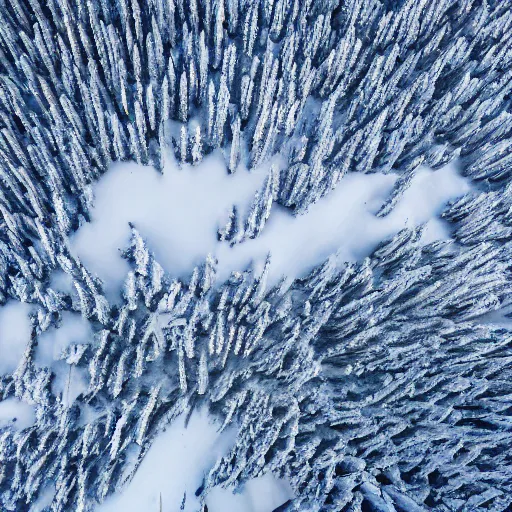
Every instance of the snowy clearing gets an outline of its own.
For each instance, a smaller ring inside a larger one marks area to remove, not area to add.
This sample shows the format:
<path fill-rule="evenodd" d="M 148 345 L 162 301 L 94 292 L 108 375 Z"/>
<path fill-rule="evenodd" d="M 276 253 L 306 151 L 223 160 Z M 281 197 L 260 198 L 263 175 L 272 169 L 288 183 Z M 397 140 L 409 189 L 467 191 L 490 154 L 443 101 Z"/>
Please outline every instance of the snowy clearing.
<path fill-rule="evenodd" d="M 394 174 L 349 174 L 343 179 L 335 190 L 311 206 L 306 214 L 295 217 L 285 208 L 275 208 L 261 235 L 257 238 L 232 247 L 220 242 L 214 251 L 219 260 L 219 279 L 224 279 L 233 269 L 242 270 L 250 264 L 251 260 L 262 262 L 270 251 L 272 258 L 269 273 L 269 282 L 274 283 L 284 275 L 290 278 L 300 277 L 337 250 L 339 260 L 354 262 L 368 256 L 378 243 L 406 227 L 415 227 L 432 219 L 438 221 L 430 224 L 425 234 L 430 241 L 448 237 L 441 220 L 433 219 L 440 212 L 447 201 L 469 190 L 469 184 L 458 174 L 455 165 L 449 165 L 438 171 L 434 171 L 424 168 L 418 172 L 411 185 L 394 209 L 384 218 L 375 217 L 375 213 L 388 196 L 397 178 Z"/>
<path fill-rule="evenodd" d="M 111 298 L 120 288 L 128 270 L 128 263 L 120 261 L 119 252 L 127 247 L 130 235 L 129 222 L 133 222 L 166 270 L 175 275 L 186 276 L 196 264 L 201 263 L 207 254 L 215 250 L 217 243 L 216 230 L 218 224 L 233 203 L 249 201 L 263 180 L 266 173 L 240 171 L 231 176 L 226 173 L 225 165 L 217 155 L 208 157 L 199 167 L 185 166 L 181 169 L 173 162 L 169 162 L 162 175 L 152 168 L 130 163 L 115 163 L 94 187 L 95 201 L 91 216 L 93 221 L 82 226 L 72 238 L 72 248 L 84 263 L 105 282 L 105 289 Z"/>
<path fill-rule="evenodd" d="M 179 511 L 185 492 L 186 498 L 183 510 L 187 512 L 196 512 L 199 508 L 199 501 L 195 494 L 196 490 L 200 487 L 204 477 L 217 458 L 226 453 L 234 440 L 233 432 L 229 431 L 218 434 L 218 426 L 209 419 L 207 411 L 203 409 L 192 414 L 187 428 L 184 424 L 184 416 L 179 417 L 167 430 L 156 438 L 133 478 L 121 492 L 107 499 L 103 504 L 96 508 L 96 512 L 153 512 L 158 512 L 161 497 L 163 512 Z M 246 484 L 240 494 L 234 494 L 228 490 L 219 489 L 211 493 L 206 500 L 209 512 L 270 512 L 291 497 L 287 483 L 277 480 L 268 474 Z"/>
<path fill-rule="evenodd" d="M 31 427 L 35 422 L 36 418 L 34 408 L 30 405 L 23 402 L 15 398 L 10 398 L 0 402 L 0 430 L 4 427 L 10 426 L 15 428 L 17 430 L 22 430 Z"/>
<path fill-rule="evenodd" d="M 56 329 L 51 327 L 39 336 L 37 348 L 35 352 L 35 362 L 40 365 L 50 365 L 58 360 L 63 350 L 72 344 L 82 344 L 91 342 L 92 330 L 90 323 L 77 313 L 67 312 L 63 312 L 61 325 Z"/>
<path fill-rule="evenodd" d="M 77 313 L 63 312 L 61 325 L 57 328 L 51 327 L 39 336 L 34 358 L 35 363 L 40 366 L 51 366 L 55 375 L 52 381 L 52 390 L 55 395 L 62 395 L 65 404 L 71 405 L 78 395 L 87 390 L 88 384 L 88 376 L 84 370 L 71 366 L 59 359 L 64 349 L 73 344 L 84 344 L 92 342 L 93 332 L 90 323 Z"/>
<path fill-rule="evenodd" d="M 0 307 L 0 375 L 11 373 L 15 370 L 23 354 L 31 335 L 31 323 L 29 315 L 33 308 L 28 304 L 10 300 L 4 306 Z"/>
<path fill-rule="evenodd" d="M 268 171 L 267 167 L 251 173 L 243 170 L 229 176 L 218 156 L 210 156 L 196 167 L 186 165 L 181 168 L 173 161 L 168 162 L 163 175 L 151 168 L 131 163 L 114 165 L 94 187 L 95 201 L 91 222 L 81 227 L 72 239 L 72 248 L 85 264 L 105 282 L 105 289 L 110 298 L 116 297 L 129 267 L 120 261 L 120 251 L 127 246 L 130 234 L 128 223 L 132 222 L 154 251 L 156 258 L 171 275 L 184 277 L 210 253 L 219 259 L 218 277 L 221 282 L 233 271 L 246 269 L 251 263 L 261 264 L 269 252 L 273 255 L 268 282 L 275 283 L 284 273 L 290 278 L 299 277 L 334 252 L 344 261 L 356 261 L 368 255 L 379 242 L 405 227 L 414 227 L 435 217 L 449 200 L 469 191 L 469 183 L 459 175 L 454 163 L 434 172 L 424 167 L 418 171 L 410 186 L 391 213 L 382 219 L 374 215 L 388 196 L 397 178 L 396 174 L 348 174 L 335 190 L 310 207 L 306 214 L 294 217 L 288 209 L 275 206 L 262 234 L 257 238 L 232 247 L 228 243 L 217 241 L 217 228 L 225 222 L 233 204 L 239 204 L 245 211 Z M 447 237 L 442 221 L 436 219 L 427 226 L 426 241 Z"/>

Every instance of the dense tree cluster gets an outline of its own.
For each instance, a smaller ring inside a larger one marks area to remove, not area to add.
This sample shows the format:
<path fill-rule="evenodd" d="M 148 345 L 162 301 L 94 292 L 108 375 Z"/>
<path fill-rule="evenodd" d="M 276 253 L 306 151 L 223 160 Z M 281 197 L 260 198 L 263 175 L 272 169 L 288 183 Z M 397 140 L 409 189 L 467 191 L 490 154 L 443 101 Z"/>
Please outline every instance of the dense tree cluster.
<path fill-rule="evenodd" d="M 483 242 L 462 248 L 452 241 L 421 244 L 421 228 L 401 232 L 360 264 L 344 264 L 331 257 L 304 279 L 267 289 L 265 284 L 269 261 L 261 274 L 234 274 L 225 284 L 214 286 L 216 261 L 209 257 L 185 282 L 166 276 L 134 227 L 132 242 L 125 254 L 133 267 L 126 277 L 122 305 L 104 309 L 105 297 L 77 291 L 87 286 L 76 261 L 68 260 L 69 269 L 76 275 L 73 309 L 95 322 L 96 343 L 68 347 L 60 357 L 71 367 L 85 368 L 90 375 L 89 388 L 70 408 L 51 392 L 51 370 L 35 366 L 33 356 L 38 334 L 47 328 L 72 297 L 47 289 L 57 315 L 33 317 L 33 338 L 16 373 L 0 380 L 3 397 L 16 396 L 36 405 L 38 423 L 26 432 L 4 431 L 1 447 L 4 488 L 2 499 L 7 509 L 20 510 L 49 480 L 57 483 L 52 510 L 87 510 L 129 478 L 122 469 L 134 449 L 139 463 L 155 437 L 177 416 L 205 403 L 224 425 L 238 425 L 237 441 L 231 452 L 217 463 L 206 480 L 203 494 L 216 484 L 240 484 L 266 470 L 288 479 L 298 497 L 282 510 L 356 510 L 365 504 L 376 510 L 479 509 L 506 510 L 511 494 L 510 354 L 512 333 L 481 321 L 484 316 L 506 302 L 508 295 L 510 249 Z M 95 411 L 93 419 L 83 424 L 84 407 Z"/>

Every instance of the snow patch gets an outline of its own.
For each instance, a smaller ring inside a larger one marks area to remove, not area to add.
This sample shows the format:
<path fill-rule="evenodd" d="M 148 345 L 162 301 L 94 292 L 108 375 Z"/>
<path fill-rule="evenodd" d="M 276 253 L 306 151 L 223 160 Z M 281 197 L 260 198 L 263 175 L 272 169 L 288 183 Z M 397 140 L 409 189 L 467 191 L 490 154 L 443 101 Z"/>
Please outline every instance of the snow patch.
<path fill-rule="evenodd" d="M 39 494 L 39 496 L 35 502 L 30 505 L 29 512 L 44 512 L 48 510 L 53 500 L 55 493 L 55 485 L 50 485 L 43 489 Z"/>
<path fill-rule="evenodd" d="M 30 304 L 20 302 L 12 300 L 7 302 L 4 306 L 0 307 L 0 375 L 10 374 L 16 369 L 20 360 L 31 337 L 32 326 L 31 321 L 29 316 L 33 308 Z"/>
<path fill-rule="evenodd" d="M 231 430 L 218 434 L 218 426 L 209 419 L 207 411 L 204 409 L 193 413 L 186 428 L 183 415 L 171 424 L 168 429 L 157 437 L 128 485 L 96 508 L 96 512 L 122 512 L 159 511 L 161 498 L 163 512 L 174 512 L 179 510 L 186 491 L 184 512 L 195 512 L 199 509 L 200 503 L 194 492 L 201 486 L 203 479 L 217 459 L 228 451 L 234 441 L 234 434 Z M 216 491 L 207 500 L 209 512 L 271 512 L 274 508 L 265 508 L 264 504 L 275 507 L 285 502 L 291 496 L 286 486 L 269 475 L 247 483 L 240 495 L 234 495 L 229 491 L 224 490 Z M 256 501 L 262 502 L 257 506 Z"/>
<path fill-rule="evenodd" d="M 72 405 L 79 395 L 86 392 L 88 388 L 90 380 L 89 374 L 87 370 L 73 365 L 69 365 L 62 361 L 53 363 L 52 368 L 54 375 L 51 385 L 51 389 L 53 394 L 61 399 L 66 406 Z"/>
<path fill-rule="evenodd" d="M 355 173 L 345 176 L 335 190 L 310 207 L 306 214 L 296 217 L 287 209 L 274 205 L 268 223 L 259 237 L 234 246 L 217 240 L 216 231 L 225 222 L 233 204 L 242 204 L 245 212 L 268 172 L 268 165 L 250 173 L 243 169 L 232 175 L 227 175 L 224 163 L 218 155 L 212 155 L 196 167 L 186 165 L 181 168 L 173 161 L 167 162 L 163 175 L 151 168 L 131 163 L 115 164 L 95 186 L 95 205 L 91 215 L 92 221 L 79 229 L 72 241 L 72 248 L 85 264 L 103 280 L 109 298 L 117 296 L 129 267 L 119 259 L 119 251 L 128 245 L 130 233 L 127 222 L 133 222 L 163 267 L 174 276 L 186 277 L 196 265 L 202 263 L 209 252 L 219 259 L 218 276 L 221 282 L 234 270 L 244 270 L 252 263 L 260 266 L 268 253 L 273 256 L 268 280 L 272 285 L 283 275 L 293 278 L 303 275 L 335 251 L 343 261 L 357 261 L 370 254 L 377 244 L 405 227 L 414 227 L 433 219 L 427 226 L 425 242 L 450 236 L 442 222 L 435 217 L 447 202 L 469 190 L 469 183 L 461 177 L 453 163 L 437 171 L 421 168 L 391 213 L 382 219 L 374 216 L 389 195 L 398 177 L 394 174 L 367 174 Z"/>
<path fill-rule="evenodd" d="M 17 430 L 22 430 L 30 427 L 36 422 L 34 407 L 15 398 L 9 398 L 0 402 L 0 430 L 4 427 L 11 427 Z"/>
<path fill-rule="evenodd" d="M 59 358 L 64 349 L 73 344 L 84 344 L 92 342 L 93 334 L 90 322 L 77 313 L 69 312 L 62 312 L 62 324 L 57 328 L 50 328 L 39 336 L 34 361 L 40 366 L 51 366 L 55 376 L 52 382 L 52 391 L 54 395 L 61 396 L 66 405 L 71 405 L 80 394 L 86 391 L 89 383 L 89 377 L 86 370 L 69 364 Z"/>
<path fill-rule="evenodd" d="M 77 344 L 88 343 L 92 341 L 92 331 L 90 322 L 82 318 L 79 314 L 70 312 L 62 312 L 62 324 L 57 328 L 52 327 L 38 337 L 38 342 L 34 355 L 35 365 L 51 367 L 54 374 L 52 381 L 52 391 L 57 396 L 62 396 L 66 404 L 71 404 L 78 395 L 86 390 L 89 382 L 87 371 L 67 364 L 58 359 L 63 350 L 71 344 Z M 16 369 L 30 340 L 32 329 L 30 314 L 36 310 L 34 305 L 11 300 L 0 308 L 0 375 L 13 373 Z M 57 276 L 55 283 L 61 277 Z M 1 406 L 5 402 L 0 402 Z"/>
<path fill-rule="evenodd" d="M 90 322 L 77 313 L 62 311 L 62 324 L 57 328 L 51 327 L 38 337 L 38 345 L 35 354 L 35 362 L 42 366 L 49 366 L 58 360 L 63 350 L 73 344 L 91 343 L 93 334 Z"/>
<path fill-rule="evenodd" d="M 274 283 L 284 275 L 291 278 L 301 277 L 336 251 L 340 261 L 356 262 L 369 255 L 378 243 L 406 227 L 415 227 L 428 221 L 436 216 L 450 199 L 457 197 L 469 190 L 469 184 L 458 173 L 455 165 L 449 165 L 437 171 L 424 168 L 418 171 L 410 186 L 392 211 L 386 217 L 380 218 L 374 215 L 389 195 L 398 175 L 377 173 L 368 175 L 357 173 L 346 175 L 336 189 L 309 208 L 304 215 L 294 217 L 285 208 L 275 207 L 261 235 L 257 238 L 232 247 L 220 243 L 216 252 L 219 262 L 219 280 L 227 277 L 232 270 L 243 270 L 252 260 L 262 262 L 269 251 L 272 256 L 268 282 Z M 427 225 L 427 241 L 446 238 L 448 233 L 440 222 Z"/>
<path fill-rule="evenodd" d="M 167 271 L 177 276 L 187 276 L 194 266 L 203 262 L 207 254 L 215 252 L 218 243 L 216 233 L 218 224 L 234 203 L 250 201 L 254 193 L 261 185 L 267 170 L 249 172 L 242 169 L 232 175 L 228 175 L 223 159 L 217 154 L 208 156 L 198 167 L 186 165 L 181 168 L 172 160 L 168 161 L 162 174 L 151 167 L 146 167 L 133 163 L 115 163 L 94 187 L 95 200 L 90 223 L 83 225 L 71 239 L 71 248 L 86 266 L 104 281 L 106 294 L 110 299 L 117 294 L 128 271 L 128 264 L 119 258 L 120 251 L 127 247 L 130 236 L 128 222 L 132 222 L 146 240 L 158 260 Z"/>
<path fill-rule="evenodd" d="M 277 478 L 268 473 L 260 477 L 246 482 L 240 492 L 234 494 L 231 489 L 226 489 L 219 487 L 214 488 L 207 497 L 206 502 L 209 511 L 216 512 L 271 512 L 288 500 L 293 498 L 293 494 L 292 490 L 287 482 Z"/>
<path fill-rule="evenodd" d="M 61 270 L 55 270 L 51 276 L 49 285 L 53 290 L 68 294 L 71 294 L 73 290 L 73 279 L 70 275 L 65 272 Z"/>

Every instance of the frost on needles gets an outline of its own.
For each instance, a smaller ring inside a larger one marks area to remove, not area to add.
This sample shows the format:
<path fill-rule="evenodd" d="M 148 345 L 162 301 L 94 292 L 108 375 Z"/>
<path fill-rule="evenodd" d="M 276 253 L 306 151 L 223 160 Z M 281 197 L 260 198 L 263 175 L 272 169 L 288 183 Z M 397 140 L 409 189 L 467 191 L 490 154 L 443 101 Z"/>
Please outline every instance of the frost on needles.
<path fill-rule="evenodd" d="M 33 303 L 32 333 L 16 371 L 0 376 L 0 399 L 17 398 L 36 407 L 36 424 L 21 430 L 0 426 L 0 509 L 24 512 L 52 482 L 56 488 L 48 511 L 90 510 L 125 482 L 128 449 L 137 449 L 137 466 L 155 438 L 175 417 L 204 405 L 223 424 L 237 427 L 236 445 L 210 469 L 202 489 L 203 497 L 214 485 L 240 484 L 266 471 L 288 479 L 295 495 L 280 510 L 355 511 L 506 511 L 512 495 L 511 332 L 488 321 L 490 312 L 509 311 L 511 282 L 510 177 L 512 169 L 512 11 L 507 0 L 343 0 L 95 0 L 0 0 L 0 299 Z M 274 159 L 276 163 L 243 220 L 235 210 L 218 237 L 234 244 L 260 235 L 276 203 L 298 215 L 339 185 L 346 173 L 399 172 L 400 179 L 378 215 L 388 215 L 422 164 L 437 169 L 458 156 L 463 174 L 472 181 L 474 191 L 451 204 L 442 216 L 451 226 L 451 240 L 423 245 L 420 228 L 402 231 L 359 263 L 345 264 L 332 256 L 305 277 L 268 288 L 265 281 L 271 256 L 262 272 L 236 272 L 225 282 L 216 282 L 216 262 L 211 256 L 185 280 L 166 274 L 134 226 L 131 244 L 123 255 L 131 264 L 119 304 L 107 300 L 101 283 L 69 249 L 69 236 L 91 218 L 92 186 L 113 161 L 133 160 L 163 169 L 165 148 L 171 148 L 178 161 L 196 164 L 209 152 L 222 152 L 230 173 Z M 89 387 L 70 405 L 51 389 L 55 370 L 34 363 L 39 337 L 50 328 L 57 328 L 64 312 L 78 312 L 91 323 L 93 342 L 68 346 L 60 357 L 68 366 L 87 370 Z M 71 277 L 74 290 L 61 293 L 50 286 L 50 276 L 59 269 Z M 85 406 L 97 413 L 84 421 Z"/>

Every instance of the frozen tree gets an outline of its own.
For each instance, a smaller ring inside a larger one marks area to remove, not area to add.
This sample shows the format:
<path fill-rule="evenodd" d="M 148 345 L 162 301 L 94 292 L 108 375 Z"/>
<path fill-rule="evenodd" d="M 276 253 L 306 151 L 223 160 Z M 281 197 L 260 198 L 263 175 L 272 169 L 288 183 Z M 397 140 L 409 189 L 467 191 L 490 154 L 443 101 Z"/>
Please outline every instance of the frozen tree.
<path fill-rule="evenodd" d="M 187 121 L 188 115 L 188 87 L 187 76 L 186 71 L 183 71 L 180 81 L 179 92 L 180 103 L 179 112 L 179 116 L 181 121 Z"/>
<path fill-rule="evenodd" d="M 201 129 L 200 125 L 197 125 L 194 131 L 194 133 L 191 150 L 192 156 L 192 161 L 195 165 L 201 161 L 203 155 L 202 148 L 202 144 Z"/>

